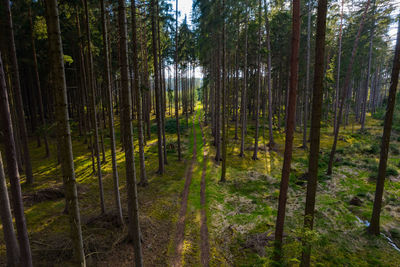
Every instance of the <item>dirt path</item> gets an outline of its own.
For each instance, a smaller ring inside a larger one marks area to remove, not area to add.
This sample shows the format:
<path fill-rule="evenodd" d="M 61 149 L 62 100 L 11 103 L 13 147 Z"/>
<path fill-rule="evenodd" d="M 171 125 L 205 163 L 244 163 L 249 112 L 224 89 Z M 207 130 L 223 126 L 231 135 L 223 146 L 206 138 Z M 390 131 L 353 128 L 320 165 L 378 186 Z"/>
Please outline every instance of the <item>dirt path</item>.
<path fill-rule="evenodd" d="M 185 182 L 184 189 L 182 193 L 181 207 L 178 220 L 176 225 L 175 246 L 175 253 L 174 257 L 172 261 L 172 266 L 181 266 L 182 264 L 181 262 L 184 238 L 186 214 L 188 203 L 189 190 L 192 178 L 193 168 L 196 162 L 197 150 L 197 145 L 195 125 L 196 112 L 193 117 L 193 154 L 191 162 L 189 167 L 185 175 Z"/>
<path fill-rule="evenodd" d="M 199 119 L 199 123 L 201 131 L 203 142 L 203 165 L 201 181 L 200 197 L 201 209 L 200 233 L 201 235 L 201 260 L 202 266 L 209 266 L 209 238 L 207 222 L 206 207 L 206 194 L 205 196 L 206 188 L 206 181 L 205 181 L 207 166 L 207 151 L 205 150 L 206 146 L 206 142 L 202 126 Z"/>

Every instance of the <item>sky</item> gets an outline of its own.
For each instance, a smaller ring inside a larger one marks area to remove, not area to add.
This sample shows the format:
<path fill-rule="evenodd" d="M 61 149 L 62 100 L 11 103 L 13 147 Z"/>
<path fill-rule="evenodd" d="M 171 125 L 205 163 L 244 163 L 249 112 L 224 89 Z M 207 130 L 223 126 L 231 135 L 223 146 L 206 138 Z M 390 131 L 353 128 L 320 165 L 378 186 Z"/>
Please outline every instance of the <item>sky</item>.
<path fill-rule="evenodd" d="M 188 19 L 188 23 L 190 23 L 190 14 L 192 9 L 192 5 L 193 1 L 191 0 L 179 0 L 178 5 L 178 9 L 180 12 L 180 16 L 179 21 L 182 22 L 185 16 L 186 15 Z M 175 9 L 175 6 L 176 2 L 174 1 L 173 0 L 174 6 L 173 8 Z"/>

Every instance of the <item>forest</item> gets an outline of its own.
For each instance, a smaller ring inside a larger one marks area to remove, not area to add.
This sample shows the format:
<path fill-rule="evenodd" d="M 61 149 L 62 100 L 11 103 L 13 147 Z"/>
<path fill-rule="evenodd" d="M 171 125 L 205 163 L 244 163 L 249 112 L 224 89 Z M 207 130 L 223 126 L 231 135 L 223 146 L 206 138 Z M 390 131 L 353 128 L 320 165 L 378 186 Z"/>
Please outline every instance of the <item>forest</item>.
<path fill-rule="evenodd" d="M 0 266 L 18 267 L 45 266 L 377 266 L 400 266 L 400 96 L 398 92 L 400 65 L 400 3 L 396 0 L 64 0 L 0 0 Z"/>

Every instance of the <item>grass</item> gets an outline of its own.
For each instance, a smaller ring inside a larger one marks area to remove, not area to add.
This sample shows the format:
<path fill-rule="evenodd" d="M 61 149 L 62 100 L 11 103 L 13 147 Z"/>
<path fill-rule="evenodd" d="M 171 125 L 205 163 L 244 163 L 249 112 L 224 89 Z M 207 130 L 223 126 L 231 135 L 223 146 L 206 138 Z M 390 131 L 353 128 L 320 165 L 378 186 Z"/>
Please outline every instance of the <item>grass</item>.
<path fill-rule="evenodd" d="M 212 139 L 210 125 L 203 127 L 207 143 L 203 146 L 199 120 L 204 114 L 199 104 L 194 125 L 190 116 L 188 129 L 183 118 L 181 122 L 183 161 L 177 162 L 176 147 L 175 120 L 171 118 L 166 119 L 168 144 L 174 145 L 168 151 L 168 163 L 164 176 L 155 174 L 158 167 L 155 123 L 152 124 L 152 137 L 145 148 L 146 168 L 150 184 L 145 188 L 138 188 L 141 225 L 143 230 L 145 265 L 167 265 L 174 252 L 175 227 L 180 207 L 180 199 L 184 184 L 185 172 L 192 158 L 193 144 L 193 125 L 196 130 L 197 154 L 188 201 L 183 256 L 184 266 L 198 266 L 200 262 L 200 185 L 203 163 L 203 151 L 207 152 L 206 188 L 206 204 L 207 220 L 210 237 L 211 266 L 264 266 L 270 264 L 271 246 L 261 246 L 262 253 L 248 244 L 255 235 L 262 233 L 270 234 L 274 231 L 284 146 L 284 132 L 274 131 L 274 136 L 278 151 L 259 151 L 259 161 L 251 160 L 254 129 L 251 119 L 245 141 L 245 158 L 239 158 L 240 142 L 234 139 L 234 123 L 228 126 L 229 137 L 227 148 L 227 183 L 220 183 L 220 166 L 214 161 L 215 149 L 211 144 Z M 314 231 L 306 232 L 302 230 L 306 183 L 300 183 L 300 177 L 307 171 L 308 152 L 300 148 L 302 141 L 301 132 L 296 133 L 295 138 L 286 216 L 284 253 L 287 266 L 298 266 L 302 247 L 299 239 L 306 236 L 313 241 L 312 262 L 314 266 L 400 266 L 400 255 L 381 237 L 372 237 L 365 234 L 365 227 L 357 222 L 355 215 L 366 221 L 370 218 L 375 188 L 374 176 L 378 167 L 382 118 L 380 110 L 377 115 L 367 117 L 366 132 L 360 134 L 358 125 L 341 130 L 333 173 L 331 177 L 325 175 L 332 139 L 332 128 L 327 125 L 321 129 L 321 156 Z M 84 224 L 88 219 L 98 216 L 100 211 L 97 177 L 92 173 L 91 152 L 73 129 L 73 150 L 85 244 L 85 249 L 89 263 L 120 264 L 130 263 L 131 247 L 119 242 L 126 229 L 103 225 L 101 221 L 90 225 Z M 38 265 L 49 265 L 64 266 L 68 264 L 68 221 L 63 212 L 64 200 L 57 200 L 26 205 L 25 210 L 34 259 Z M 399 197 L 400 185 L 397 178 L 400 166 L 399 150 L 400 138 L 394 137 L 391 142 L 388 171 L 381 217 L 382 230 L 399 243 L 400 221 Z M 23 193 L 28 194 L 41 189 L 62 186 L 62 181 L 55 150 L 55 140 L 51 139 L 51 157 L 45 160 L 43 147 L 38 149 L 33 139 L 30 144 L 35 181 L 34 186 L 23 186 Z M 105 129 L 106 163 L 102 165 L 105 199 L 107 211 L 112 211 L 114 206 L 113 185 L 109 139 Z M 120 185 L 124 214 L 126 214 L 125 161 L 123 152 L 118 146 L 117 156 Z M 1 232 L 0 237 L 0 266 L 5 258 L 5 249 Z M 362 201 L 361 206 L 349 205 L 350 200 L 356 196 Z M 268 142 L 268 130 L 264 139 L 260 129 L 260 147 Z M 58 250 L 50 251 L 43 243 L 54 245 Z M 117 120 L 117 141 L 119 135 Z M 134 151 L 138 153 L 137 142 Z"/>

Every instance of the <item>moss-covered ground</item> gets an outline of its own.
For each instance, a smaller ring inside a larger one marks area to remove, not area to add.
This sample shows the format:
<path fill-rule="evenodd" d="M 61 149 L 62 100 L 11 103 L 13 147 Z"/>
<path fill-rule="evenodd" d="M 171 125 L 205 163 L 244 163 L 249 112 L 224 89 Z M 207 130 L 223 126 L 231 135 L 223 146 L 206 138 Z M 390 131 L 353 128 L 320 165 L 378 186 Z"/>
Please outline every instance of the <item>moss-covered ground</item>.
<path fill-rule="evenodd" d="M 358 124 L 350 124 L 341 131 L 333 174 L 329 177 L 325 175 L 329 152 L 333 137 L 329 121 L 322 124 L 320 172 L 316 208 L 315 231 L 304 233 L 302 229 L 306 183 L 302 178 L 307 169 L 308 152 L 301 148 L 300 126 L 294 140 L 294 150 L 287 205 L 284 248 L 285 262 L 288 266 L 298 266 L 301 253 L 301 238 L 306 236 L 313 246 L 312 263 L 316 266 L 400 266 L 400 252 L 395 250 L 383 236 L 371 237 L 365 233 L 365 225 L 357 219 L 370 220 L 375 187 L 375 175 L 378 165 L 380 140 L 382 132 L 382 111 L 374 116 L 368 116 L 366 131 L 360 134 Z M 207 220 L 210 240 L 210 266 L 267 266 L 272 250 L 270 246 L 275 222 L 284 144 L 284 132 L 274 128 L 277 151 L 270 151 L 263 149 L 268 140 L 267 132 L 264 140 L 261 129 L 259 160 L 251 160 L 254 130 L 253 122 L 250 118 L 246 142 L 245 158 L 239 158 L 240 141 L 234 139 L 234 123 L 230 122 L 229 128 L 227 170 L 227 183 L 220 183 L 220 166 L 214 161 L 215 149 L 212 145 L 210 125 L 202 125 L 207 142 L 204 148 L 199 121 L 204 114 L 199 104 L 195 121 L 197 145 L 197 163 L 194 167 L 188 202 L 184 246 L 182 260 L 185 266 L 200 266 L 200 185 L 203 162 L 203 150 L 207 152 L 206 193 Z M 166 266 L 174 253 L 174 237 L 185 173 L 192 155 L 193 145 L 192 119 L 189 118 L 187 128 L 185 120 L 181 119 L 184 159 L 178 163 L 176 152 L 176 135 L 173 128 L 173 119 L 168 117 L 166 122 L 172 129 L 167 131 L 168 163 L 164 176 L 155 174 L 158 168 L 155 121 L 153 125 L 151 137 L 145 149 L 147 174 L 149 178 L 149 187 L 138 187 L 141 225 L 143 233 L 143 251 L 146 266 Z M 133 247 L 124 241 L 126 227 L 117 227 L 113 220 L 114 201 L 112 172 L 108 130 L 104 130 L 107 163 L 102 166 L 107 215 L 100 216 L 100 210 L 97 178 L 92 172 L 91 152 L 83 138 L 77 135 L 78 129 L 72 126 L 74 157 L 87 262 L 89 266 L 127 266 L 133 262 Z M 64 199 L 57 199 L 40 202 L 25 201 L 25 212 L 34 260 L 37 266 L 69 266 L 71 251 L 68 239 L 68 218 L 64 213 Z M 394 130 L 392 137 L 387 181 L 385 185 L 384 204 L 381 215 L 382 231 L 400 245 L 400 176 L 400 142 L 399 133 Z M 24 197 L 44 188 L 60 188 L 62 184 L 55 146 L 55 140 L 51 138 L 51 157 L 45 160 L 43 147 L 38 148 L 33 137 L 30 144 L 35 180 L 33 186 L 23 186 Z M 124 155 L 118 142 L 117 155 L 123 211 L 126 215 L 126 199 Z M 1 231 L 0 236 L 0 265 L 5 264 L 5 247 Z M 359 200 L 356 206 L 349 203 L 355 197 Z M 117 140 L 119 140 L 119 126 L 117 121 Z M 135 158 L 138 173 L 138 157 Z"/>

